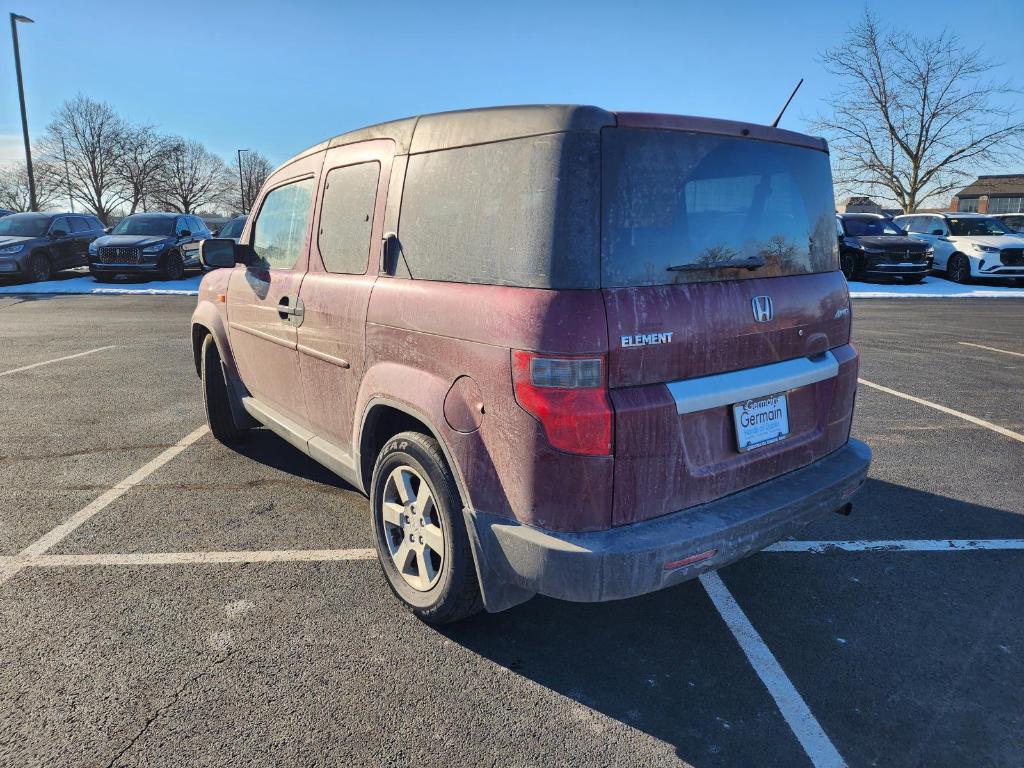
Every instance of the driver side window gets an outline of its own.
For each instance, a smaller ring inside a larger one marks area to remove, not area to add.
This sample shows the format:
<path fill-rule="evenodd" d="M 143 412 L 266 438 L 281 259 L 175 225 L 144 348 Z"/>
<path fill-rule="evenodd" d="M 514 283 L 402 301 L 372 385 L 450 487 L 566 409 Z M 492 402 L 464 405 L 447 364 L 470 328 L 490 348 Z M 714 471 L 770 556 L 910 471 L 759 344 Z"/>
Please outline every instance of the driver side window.
<path fill-rule="evenodd" d="M 190 230 L 188 219 L 187 217 L 179 217 L 176 222 L 175 235 L 178 237 L 182 237 L 184 232 Z"/>
<path fill-rule="evenodd" d="M 299 260 L 305 244 L 311 203 L 315 187 L 315 179 L 308 178 L 286 184 L 270 191 L 265 197 L 253 227 L 251 238 L 253 250 L 257 258 L 268 268 L 292 269 Z"/>
<path fill-rule="evenodd" d="M 70 227 L 68 219 L 65 217 L 61 217 L 54 220 L 50 227 L 49 232 L 51 234 L 60 231 L 66 234 L 70 233 Z"/>

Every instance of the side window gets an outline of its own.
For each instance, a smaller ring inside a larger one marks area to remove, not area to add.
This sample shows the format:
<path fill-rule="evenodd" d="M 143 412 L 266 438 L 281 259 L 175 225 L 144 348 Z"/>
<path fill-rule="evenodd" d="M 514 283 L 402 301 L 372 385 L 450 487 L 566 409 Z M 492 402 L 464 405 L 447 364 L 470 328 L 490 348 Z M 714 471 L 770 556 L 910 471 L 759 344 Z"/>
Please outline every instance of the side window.
<path fill-rule="evenodd" d="M 844 236 L 844 232 L 843 228 L 842 221 L 839 217 L 836 217 L 836 225 L 837 235 L 840 239 Z"/>
<path fill-rule="evenodd" d="M 205 235 L 209 234 L 209 230 L 204 221 L 196 215 L 192 217 L 193 228 L 191 230 L 194 235 Z"/>
<path fill-rule="evenodd" d="M 180 237 L 183 231 L 189 229 L 189 225 L 186 217 L 182 216 L 177 218 L 176 222 L 175 231 L 176 236 Z"/>
<path fill-rule="evenodd" d="M 326 270 L 333 273 L 362 274 L 366 272 L 380 166 L 376 161 L 333 169 L 327 174 L 318 234 L 318 245 Z"/>
<path fill-rule="evenodd" d="M 80 217 L 70 217 L 71 228 L 71 232 L 76 233 L 88 232 L 90 228 L 86 220 Z"/>
<path fill-rule="evenodd" d="M 253 226 L 252 244 L 255 254 L 267 267 L 289 269 L 295 266 L 302 254 L 311 201 L 315 190 L 315 179 L 309 178 L 290 183 L 274 189 L 266 195 Z"/>
<path fill-rule="evenodd" d="M 89 229 L 102 231 L 105 228 L 98 218 L 92 217 L 87 217 L 87 220 L 91 228 Z"/>
<path fill-rule="evenodd" d="M 948 229 L 945 223 L 945 220 L 939 217 L 931 216 L 926 219 L 926 225 L 925 232 L 930 233 L 939 230 L 944 234 L 948 233 Z"/>
<path fill-rule="evenodd" d="M 70 233 L 70 226 L 67 217 L 59 217 L 53 221 L 49 229 L 50 233 L 60 230 L 66 233 Z"/>

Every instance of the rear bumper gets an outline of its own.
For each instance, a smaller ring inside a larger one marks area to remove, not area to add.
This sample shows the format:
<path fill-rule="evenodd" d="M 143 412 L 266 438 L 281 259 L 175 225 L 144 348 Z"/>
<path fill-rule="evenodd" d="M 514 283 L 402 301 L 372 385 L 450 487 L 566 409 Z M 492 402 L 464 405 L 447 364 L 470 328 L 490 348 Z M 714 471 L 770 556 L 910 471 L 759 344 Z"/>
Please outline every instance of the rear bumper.
<path fill-rule="evenodd" d="M 627 598 L 659 590 L 693 578 L 706 571 L 720 568 L 797 532 L 816 516 L 840 509 L 865 480 L 872 456 L 868 445 L 851 439 L 845 446 L 813 464 L 721 499 L 651 520 L 596 532 L 575 534 L 546 531 L 472 510 L 465 510 L 487 609 L 493 611 L 510 607 L 538 593 L 569 601 L 590 602 Z M 666 568 L 670 564 L 714 550 L 714 554 L 692 564 Z"/>

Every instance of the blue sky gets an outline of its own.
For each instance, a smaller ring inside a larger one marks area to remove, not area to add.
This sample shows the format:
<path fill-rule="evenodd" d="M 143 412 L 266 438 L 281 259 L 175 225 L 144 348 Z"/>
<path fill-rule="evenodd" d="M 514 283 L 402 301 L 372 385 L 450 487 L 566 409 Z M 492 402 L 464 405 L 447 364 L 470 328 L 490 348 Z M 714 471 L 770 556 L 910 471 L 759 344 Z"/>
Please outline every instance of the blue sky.
<path fill-rule="evenodd" d="M 276 163 L 322 139 L 362 125 L 418 113 L 493 104 L 559 102 L 592 103 L 606 108 L 674 112 L 769 123 L 799 77 L 807 81 L 781 125 L 801 131 L 835 84 L 814 60 L 821 49 L 836 44 L 864 7 L 855 2 L 702 2 L 641 0 L 501 3 L 379 0 L 372 2 L 237 2 L 180 0 L 174 3 L 43 0 L 9 0 L 0 36 L 0 163 L 22 156 L 18 104 L 6 15 L 11 10 L 34 18 L 37 24 L 19 26 L 31 132 L 41 133 L 53 108 L 78 92 L 108 102 L 128 118 L 199 140 L 228 159 L 236 148 L 257 148 Z M 950 25 L 970 46 L 979 46 L 1024 88 L 1024 4 L 1019 0 L 980 0 L 970 3 L 888 1 L 867 3 L 888 23 L 931 35 Z"/>

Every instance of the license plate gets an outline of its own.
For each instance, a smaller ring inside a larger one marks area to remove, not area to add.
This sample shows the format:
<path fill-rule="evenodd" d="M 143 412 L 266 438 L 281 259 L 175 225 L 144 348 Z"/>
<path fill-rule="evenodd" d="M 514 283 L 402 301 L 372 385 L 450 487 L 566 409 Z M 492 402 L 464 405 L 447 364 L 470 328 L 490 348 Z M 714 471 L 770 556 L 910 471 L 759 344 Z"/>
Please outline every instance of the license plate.
<path fill-rule="evenodd" d="M 780 393 L 739 403 L 733 405 L 733 413 L 739 451 L 744 452 L 780 441 L 789 435 L 788 404 L 786 393 Z"/>

